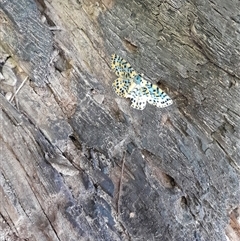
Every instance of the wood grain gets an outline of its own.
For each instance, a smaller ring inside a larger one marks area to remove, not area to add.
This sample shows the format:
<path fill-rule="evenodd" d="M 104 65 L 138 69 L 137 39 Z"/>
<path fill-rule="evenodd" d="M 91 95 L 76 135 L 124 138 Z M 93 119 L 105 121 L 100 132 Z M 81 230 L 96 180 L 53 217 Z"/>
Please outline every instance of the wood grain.
<path fill-rule="evenodd" d="M 4 75 L 0 85 L 1 117 L 1 149 L 0 240 L 162 240 L 193 240 L 234 241 L 239 239 L 239 218 L 234 210 L 239 210 L 240 190 L 239 186 L 240 162 L 240 92 L 239 19 L 240 5 L 238 0 L 212 2 L 208 1 L 162 1 L 152 0 L 120 1 L 59 1 L 8 0 L 0 2 L 0 60 L 2 67 L 10 56 L 17 64 L 13 71 L 17 77 L 16 88 L 22 84 L 21 73 L 27 74 L 31 80 L 25 82 L 12 104 L 5 99 L 6 92 L 1 86 L 4 82 Z M 110 70 L 110 57 L 114 52 L 130 62 L 137 72 L 141 73 L 168 93 L 175 103 L 171 106 L 162 110 L 148 104 L 143 112 L 132 108 L 128 99 L 117 97 L 111 87 L 115 75 Z M 125 152 L 124 169 L 122 174 L 122 157 Z"/>

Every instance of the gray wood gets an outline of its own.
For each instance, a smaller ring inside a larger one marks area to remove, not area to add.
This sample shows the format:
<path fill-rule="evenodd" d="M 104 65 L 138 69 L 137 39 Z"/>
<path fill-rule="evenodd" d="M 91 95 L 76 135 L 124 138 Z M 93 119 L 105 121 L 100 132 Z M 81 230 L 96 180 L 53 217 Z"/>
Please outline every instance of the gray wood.
<path fill-rule="evenodd" d="M 226 1 L 160 1 L 152 0 L 120 1 L 66 1 L 0 0 L 0 60 L 3 67 L 11 56 L 18 66 L 11 68 L 18 81 L 12 89 L 16 91 L 23 81 L 22 74 L 27 74 L 30 80 L 25 83 L 11 103 L 4 97 L 7 91 L 3 86 L 9 84 L 4 75 L 0 86 L 1 116 L 1 149 L 0 240 L 151 240 L 172 241 L 179 240 L 213 241 L 240 240 L 239 202 L 240 198 L 239 178 L 240 170 L 240 54 L 240 2 L 236 0 Z M 158 84 L 172 97 L 174 105 L 162 109 L 149 105 L 142 111 L 131 109 L 129 99 L 119 98 L 110 87 L 116 76 L 110 70 L 110 56 L 114 53 L 124 57 L 138 73 L 142 73 L 153 83 Z"/>

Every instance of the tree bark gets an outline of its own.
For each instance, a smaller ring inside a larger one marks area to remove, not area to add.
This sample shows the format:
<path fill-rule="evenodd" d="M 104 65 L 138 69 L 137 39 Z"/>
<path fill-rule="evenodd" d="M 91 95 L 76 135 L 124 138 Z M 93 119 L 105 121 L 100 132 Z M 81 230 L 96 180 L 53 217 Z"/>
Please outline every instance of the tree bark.
<path fill-rule="evenodd" d="M 240 2 L 236 0 L 226 1 L 175 1 L 139 0 L 131 1 L 115 0 L 90 1 L 26 0 L 0 0 L 0 42 L 1 82 L 1 187 L 0 200 L 1 240 L 152 240 L 171 241 L 180 240 L 213 241 L 240 240 L 240 105 L 240 44 Z M 152 83 L 160 85 L 173 100 L 174 104 L 162 109 L 149 105 L 142 111 L 131 108 L 129 100 L 116 96 L 111 86 L 116 76 L 110 70 L 110 59 L 113 52 L 127 60 L 138 73 L 143 73 Z"/>

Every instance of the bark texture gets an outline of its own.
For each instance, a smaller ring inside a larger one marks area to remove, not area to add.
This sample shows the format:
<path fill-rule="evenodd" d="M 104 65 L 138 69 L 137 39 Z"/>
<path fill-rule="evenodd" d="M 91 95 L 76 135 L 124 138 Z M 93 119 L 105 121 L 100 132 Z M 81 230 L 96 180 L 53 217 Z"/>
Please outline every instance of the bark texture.
<path fill-rule="evenodd" d="M 1 124 L 0 229 L 0 240 L 73 240 L 110 240 L 213 241 L 240 240 L 240 67 L 240 2 L 236 0 L 169 1 L 147 0 L 123 1 L 63 0 L 0 0 Z M 129 99 L 117 97 L 110 86 L 116 77 L 110 70 L 110 56 L 114 53 L 124 57 L 138 73 L 142 73 L 154 83 L 158 83 L 172 97 L 174 104 L 168 108 L 160 109 L 149 105 L 142 111 L 131 109 Z"/>

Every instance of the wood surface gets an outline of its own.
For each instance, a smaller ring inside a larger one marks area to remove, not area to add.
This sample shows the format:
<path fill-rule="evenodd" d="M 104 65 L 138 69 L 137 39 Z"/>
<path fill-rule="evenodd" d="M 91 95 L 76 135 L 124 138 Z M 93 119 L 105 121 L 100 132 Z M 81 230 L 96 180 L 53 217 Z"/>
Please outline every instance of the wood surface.
<path fill-rule="evenodd" d="M 236 0 L 201 1 L 139 0 L 127 1 L 63 0 L 0 0 L 0 91 L 1 121 L 0 144 L 1 148 L 0 205 L 0 240 L 34 241 L 121 240 L 197 241 L 240 241 L 240 60 L 240 2 Z M 116 77 L 110 67 L 110 58 L 115 53 L 126 59 L 138 73 L 142 73 L 154 84 L 158 84 L 173 100 L 173 105 L 162 109 L 148 104 L 143 111 L 131 108 L 129 99 L 118 97 L 111 86 Z"/>

